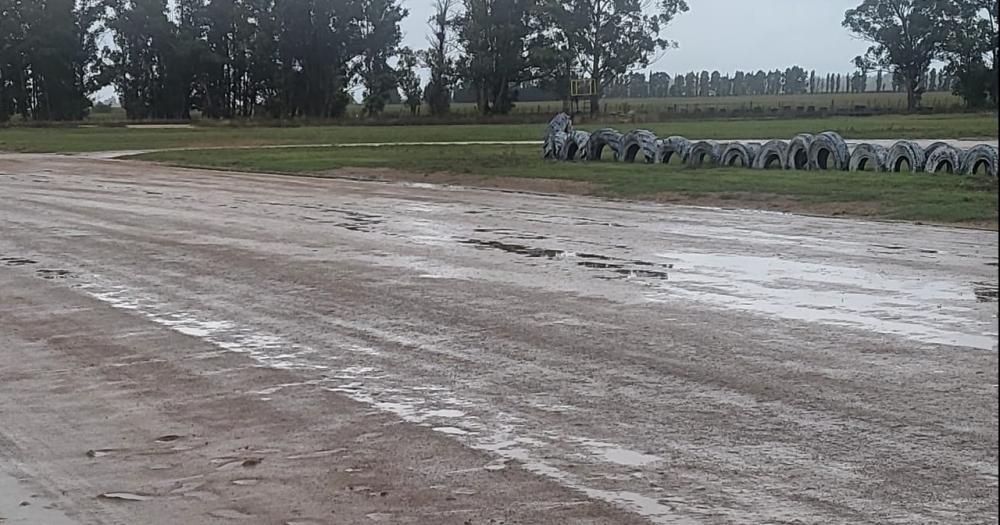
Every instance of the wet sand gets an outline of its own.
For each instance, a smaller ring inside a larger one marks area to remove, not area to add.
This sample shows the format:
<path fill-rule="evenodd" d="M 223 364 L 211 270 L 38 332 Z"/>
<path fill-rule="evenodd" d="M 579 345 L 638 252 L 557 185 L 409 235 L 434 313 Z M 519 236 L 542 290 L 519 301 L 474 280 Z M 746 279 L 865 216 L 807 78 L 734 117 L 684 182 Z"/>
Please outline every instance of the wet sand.
<path fill-rule="evenodd" d="M 776 213 L 613 202 L 584 198 L 413 184 L 291 178 L 176 169 L 133 162 L 36 155 L 0 156 L 0 487 L 9 480 L 74 522 L 439 523 L 978 523 L 997 519 L 997 243 L 995 232 L 796 216 Z M 12 521 L 19 509 L 0 497 L 0 516 Z"/>

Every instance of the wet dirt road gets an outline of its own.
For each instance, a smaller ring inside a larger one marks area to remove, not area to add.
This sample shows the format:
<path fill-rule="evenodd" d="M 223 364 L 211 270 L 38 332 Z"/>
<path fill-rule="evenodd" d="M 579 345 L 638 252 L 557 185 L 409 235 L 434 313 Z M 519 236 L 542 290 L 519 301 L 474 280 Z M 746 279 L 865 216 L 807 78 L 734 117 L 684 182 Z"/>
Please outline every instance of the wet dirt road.
<path fill-rule="evenodd" d="M 176 169 L 130 162 L 50 156 L 0 156 L 0 493 L 0 517 L 11 523 L 599 523 L 983 523 L 997 517 L 997 240 L 995 232 L 794 216 L 773 213 L 676 207 L 460 188 L 252 175 Z"/>

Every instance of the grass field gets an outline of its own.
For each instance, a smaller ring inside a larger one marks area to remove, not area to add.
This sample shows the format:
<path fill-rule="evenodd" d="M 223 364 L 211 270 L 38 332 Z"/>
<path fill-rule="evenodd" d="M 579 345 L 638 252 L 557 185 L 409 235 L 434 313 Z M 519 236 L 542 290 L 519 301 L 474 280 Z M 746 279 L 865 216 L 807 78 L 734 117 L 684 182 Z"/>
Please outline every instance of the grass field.
<path fill-rule="evenodd" d="M 681 97 L 636 99 L 608 98 L 601 101 L 601 110 L 609 114 L 650 113 L 709 111 L 748 111 L 759 110 L 766 113 L 772 110 L 822 108 L 832 111 L 852 110 L 861 107 L 876 111 L 889 110 L 902 112 L 906 106 L 905 93 L 880 92 L 859 93 L 748 96 L 734 97 Z M 924 95 L 923 104 L 926 108 L 938 111 L 945 110 L 959 110 L 965 106 L 961 98 L 946 92 L 931 92 Z M 523 101 L 515 104 L 513 114 L 552 113 L 562 111 L 562 103 L 558 101 Z M 123 108 L 117 107 L 105 112 L 92 112 L 88 119 L 95 123 L 122 122 L 126 120 Z M 409 109 L 401 104 L 388 104 L 383 115 L 390 117 L 404 117 L 410 115 Z M 453 112 L 459 115 L 468 115 L 476 113 L 477 109 L 474 103 L 453 103 L 451 107 Z M 347 117 L 359 117 L 362 112 L 362 105 L 353 104 L 347 107 Z M 425 105 L 419 112 L 423 115 L 428 115 L 428 109 Z"/>
<path fill-rule="evenodd" d="M 72 152 L 196 147 L 425 141 L 467 141 L 540 140 L 545 126 L 536 124 L 485 124 L 479 125 L 395 126 L 253 127 L 201 126 L 177 129 L 142 129 L 119 127 L 64 127 L 42 128 L 16 127 L 0 128 L 0 151 L 27 152 Z M 997 113 L 976 114 L 857 117 L 837 117 L 806 119 L 774 119 L 682 120 L 641 125 L 660 136 L 683 135 L 693 139 L 752 139 L 789 138 L 800 132 L 837 131 L 849 139 L 890 138 L 997 138 Z M 611 123 L 614 127 L 627 131 L 640 125 Z M 601 127 L 603 123 L 587 123 L 580 128 L 591 130 Z"/>
<path fill-rule="evenodd" d="M 164 152 L 143 155 L 138 158 L 179 165 L 235 170 L 320 176 L 328 175 L 339 168 L 393 168 L 414 174 L 415 180 L 420 180 L 419 174 L 455 173 L 468 175 L 472 183 L 492 178 L 570 181 L 583 183 L 578 192 L 610 197 L 640 198 L 749 207 L 947 223 L 995 224 L 997 213 L 997 183 L 991 180 L 950 176 L 832 172 L 758 171 L 739 169 L 693 169 L 670 165 L 647 165 L 606 162 L 598 163 L 551 162 L 540 159 L 537 146 L 455 146 L 444 148 L 421 146 L 391 146 L 387 147 L 308 148 L 286 150 L 199 150 Z"/>
<path fill-rule="evenodd" d="M 903 112 L 906 106 L 906 93 L 867 93 L 853 93 L 802 95 L 779 95 L 728 97 L 680 97 L 633 99 L 608 98 L 601 101 L 601 110 L 607 113 L 619 114 L 628 113 L 653 113 L 707 111 L 711 110 L 750 111 L 757 109 L 765 113 L 774 110 L 804 108 L 824 108 L 835 111 L 850 110 L 861 106 L 870 110 L 890 110 Z M 923 105 L 926 109 L 943 110 L 956 110 L 964 107 L 962 100 L 953 94 L 945 92 L 933 92 L 924 94 Z M 562 107 L 561 101 L 551 101 L 531 102 L 526 101 L 515 104 L 514 113 L 551 113 L 560 111 Z M 456 103 L 451 106 L 453 111 L 460 114 L 474 113 L 477 109 L 473 103 Z M 410 111 L 401 105 L 391 105 L 386 108 L 387 115 L 405 115 Z M 360 106 L 350 106 L 349 114 L 360 114 Z"/>

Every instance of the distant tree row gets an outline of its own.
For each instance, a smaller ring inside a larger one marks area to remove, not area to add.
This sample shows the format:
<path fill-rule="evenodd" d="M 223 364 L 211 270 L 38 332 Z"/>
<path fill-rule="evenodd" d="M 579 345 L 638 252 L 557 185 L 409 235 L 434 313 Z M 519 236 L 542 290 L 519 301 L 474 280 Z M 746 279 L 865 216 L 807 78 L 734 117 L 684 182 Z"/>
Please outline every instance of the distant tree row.
<path fill-rule="evenodd" d="M 715 71 L 691 72 L 674 76 L 664 72 L 634 73 L 608 87 L 605 95 L 616 98 L 709 97 L 726 96 L 794 95 L 811 94 L 883 92 L 901 92 L 903 88 L 900 77 L 889 75 L 888 80 L 880 69 L 875 75 L 864 74 L 860 71 L 854 73 L 817 75 L 815 71 L 806 72 L 802 67 L 794 66 L 783 71 L 777 70 L 766 72 L 747 73 L 737 70 L 732 76 Z M 926 77 L 924 91 L 951 91 L 954 79 L 945 72 L 932 69 Z"/>

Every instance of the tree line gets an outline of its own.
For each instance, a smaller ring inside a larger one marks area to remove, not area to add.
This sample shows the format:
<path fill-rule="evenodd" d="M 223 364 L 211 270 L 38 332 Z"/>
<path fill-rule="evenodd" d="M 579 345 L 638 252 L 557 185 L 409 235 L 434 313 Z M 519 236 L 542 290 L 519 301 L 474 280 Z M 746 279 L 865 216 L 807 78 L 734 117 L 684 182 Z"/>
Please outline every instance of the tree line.
<path fill-rule="evenodd" d="M 0 0 L 0 120 L 74 120 L 87 115 L 91 95 L 103 86 L 113 85 L 129 119 L 186 119 L 194 110 L 209 118 L 332 118 L 344 114 L 353 90 L 361 88 L 364 114 L 379 115 L 390 100 L 399 99 L 415 113 L 425 103 L 433 115 L 446 113 L 459 90 L 484 114 L 508 113 L 527 88 L 569 99 L 571 78 L 593 78 L 596 90 L 590 107 L 596 112 L 600 98 L 639 91 L 636 96 L 695 96 L 831 92 L 871 89 L 870 74 L 877 71 L 876 91 L 892 85 L 907 92 L 910 109 L 918 108 L 922 92 L 940 85 L 952 87 L 972 105 L 996 104 L 997 0 L 867 0 L 845 14 L 844 27 L 873 43 L 867 54 L 856 58 L 857 73 L 818 77 L 797 66 L 781 71 L 736 72 L 733 76 L 704 72 L 673 76 L 657 72 L 639 82 L 636 72 L 647 68 L 656 53 L 677 46 L 662 36 L 664 27 L 689 8 L 685 0 L 435 0 L 426 49 L 401 47 L 400 23 L 408 14 L 400 0 L 166 0 Z M 933 61 L 944 61 L 948 66 L 929 78 Z M 417 72 L 420 67 L 430 72 L 425 86 Z"/>
<path fill-rule="evenodd" d="M 712 71 L 690 72 L 673 76 L 666 72 L 634 73 L 609 86 L 605 94 L 614 98 L 648 98 L 789 95 L 884 92 L 902 92 L 904 86 L 900 77 L 881 70 L 872 75 L 858 71 L 842 74 L 819 74 L 814 70 L 808 72 L 798 65 L 782 70 L 749 72 L 737 71 L 733 75 Z M 944 71 L 932 67 L 921 88 L 928 92 L 941 91 L 952 91 L 955 80 Z"/>

